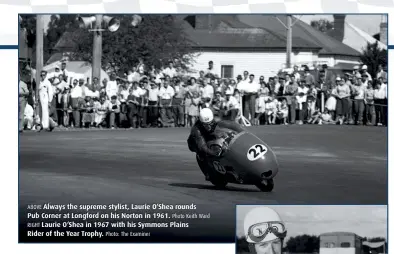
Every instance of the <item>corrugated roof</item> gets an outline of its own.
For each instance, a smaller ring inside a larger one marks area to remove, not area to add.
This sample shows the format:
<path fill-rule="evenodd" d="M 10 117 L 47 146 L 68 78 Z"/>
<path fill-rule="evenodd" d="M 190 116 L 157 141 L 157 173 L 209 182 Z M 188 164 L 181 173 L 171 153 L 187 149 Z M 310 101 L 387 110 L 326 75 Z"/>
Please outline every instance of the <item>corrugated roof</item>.
<path fill-rule="evenodd" d="M 359 52 L 339 41 L 313 28 L 313 27 L 306 23 L 293 17 L 293 24 L 292 30 L 293 38 L 299 37 L 306 41 L 320 45 L 322 49 L 321 49 L 318 54 L 325 55 L 361 56 Z M 286 36 L 287 30 L 281 23 L 286 24 L 286 15 L 239 15 L 239 19 L 246 24 L 264 28 L 265 29 L 269 29 L 272 31 L 283 36 Z M 278 19 L 281 21 L 280 23 Z"/>

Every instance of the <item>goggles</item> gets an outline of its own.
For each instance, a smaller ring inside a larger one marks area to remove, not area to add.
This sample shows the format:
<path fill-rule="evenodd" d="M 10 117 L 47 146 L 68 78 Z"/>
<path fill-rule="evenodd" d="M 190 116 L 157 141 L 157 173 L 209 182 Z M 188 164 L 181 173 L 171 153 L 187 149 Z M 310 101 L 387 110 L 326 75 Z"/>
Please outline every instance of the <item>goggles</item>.
<path fill-rule="evenodd" d="M 274 235 L 278 238 L 283 239 L 286 237 L 287 231 L 283 223 L 274 221 L 270 222 L 258 223 L 251 226 L 248 231 L 248 236 L 252 241 L 256 243 L 259 242 L 263 242 L 266 237 L 270 233 Z"/>

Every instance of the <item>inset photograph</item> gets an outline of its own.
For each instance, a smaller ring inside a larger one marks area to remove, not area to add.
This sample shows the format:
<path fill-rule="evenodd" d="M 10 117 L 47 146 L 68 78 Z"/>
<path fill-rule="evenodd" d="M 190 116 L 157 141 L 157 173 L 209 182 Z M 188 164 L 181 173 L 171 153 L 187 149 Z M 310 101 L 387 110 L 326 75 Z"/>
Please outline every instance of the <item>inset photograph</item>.
<path fill-rule="evenodd" d="M 308 253 L 331 254 L 374 254 L 387 253 L 387 206 L 266 206 L 238 205 L 236 209 L 236 254 L 250 253 L 259 254 L 279 254 Z"/>

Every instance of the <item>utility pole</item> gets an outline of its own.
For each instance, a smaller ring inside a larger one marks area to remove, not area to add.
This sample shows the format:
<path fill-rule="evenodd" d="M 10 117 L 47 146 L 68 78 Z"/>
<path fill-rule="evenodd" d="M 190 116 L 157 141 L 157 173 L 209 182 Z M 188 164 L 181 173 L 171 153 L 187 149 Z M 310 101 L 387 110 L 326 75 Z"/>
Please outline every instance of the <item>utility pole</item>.
<path fill-rule="evenodd" d="M 96 77 L 100 82 L 101 78 L 101 71 L 102 51 L 102 30 L 101 26 L 102 26 L 103 15 L 95 15 L 96 20 L 95 25 L 94 33 L 93 46 L 93 51 L 92 72 L 92 80 Z"/>
<path fill-rule="evenodd" d="M 287 26 L 286 24 L 287 32 L 287 38 L 286 55 L 286 66 L 287 68 L 291 68 L 291 63 L 292 45 L 292 25 L 293 27 L 292 21 L 292 17 L 291 15 L 287 15 Z"/>
<path fill-rule="evenodd" d="M 37 15 L 36 18 L 36 89 L 35 93 L 36 93 L 35 101 L 39 100 L 38 99 L 38 94 L 39 84 L 41 80 L 41 72 L 43 68 L 43 53 L 44 55 L 43 48 L 44 32 L 43 19 L 43 15 Z"/>

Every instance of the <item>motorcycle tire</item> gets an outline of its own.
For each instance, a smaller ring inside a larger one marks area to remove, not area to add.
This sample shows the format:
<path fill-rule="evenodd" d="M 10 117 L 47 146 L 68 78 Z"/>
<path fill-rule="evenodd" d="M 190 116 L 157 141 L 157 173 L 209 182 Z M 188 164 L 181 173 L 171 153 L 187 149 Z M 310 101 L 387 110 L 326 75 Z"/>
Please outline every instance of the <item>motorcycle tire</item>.
<path fill-rule="evenodd" d="M 215 187 L 220 188 L 222 189 L 226 187 L 228 183 L 223 177 L 223 175 L 218 174 L 220 173 L 215 172 L 210 168 L 206 164 L 204 161 L 199 160 L 199 159 L 196 155 L 196 159 L 199 166 L 204 175 L 208 174 L 209 176 L 209 180 Z"/>
<path fill-rule="evenodd" d="M 274 180 L 272 179 L 268 179 L 270 180 L 265 180 L 266 182 L 265 184 L 264 181 L 260 182 L 255 184 L 256 187 L 258 188 L 263 192 L 272 192 L 272 191 L 274 188 Z"/>

